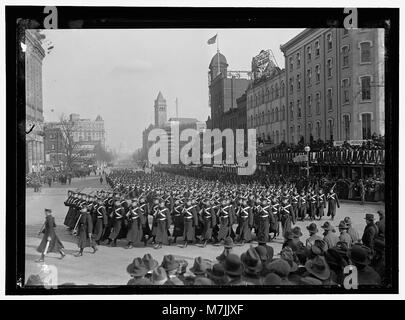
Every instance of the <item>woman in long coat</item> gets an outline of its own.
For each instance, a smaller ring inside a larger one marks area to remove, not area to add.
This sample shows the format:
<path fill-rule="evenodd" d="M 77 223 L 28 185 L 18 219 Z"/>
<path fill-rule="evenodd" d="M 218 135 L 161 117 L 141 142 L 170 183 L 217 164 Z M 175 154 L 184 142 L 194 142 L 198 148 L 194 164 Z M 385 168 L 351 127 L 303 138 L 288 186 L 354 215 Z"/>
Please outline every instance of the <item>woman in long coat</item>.
<path fill-rule="evenodd" d="M 131 206 L 127 214 L 128 222 L 128 230 L 126 238 L 128 242 L 127 248 L 130 249 L 134 246 L 139 246 L 142 241 L 143 237 L 143 226 L 145 223 L 145 218 L 142 212 L 139 208 L 139 204 L 138 201 L 134 201 Z"/>
<path fill-rule="evenodd" d="M 87 207 L 83 207 L 80 211 L 80 215 L 77 224 L 77 230 L 78 242 L 79 252 L 74 256 L 78 257 L 82 256 L 84 248 L 89 247 L 93 247 L 93 254 L 98 250 L 92 235 L 93 229 L 93 223 L 90 215 L 87 209 Z"/>
<path fill-rule="evenodd" d="M 45 222 L 42 229 L 39 234 L 43 233 L 41 244 L 37 247 L 37 251 L 42 254 L 41 255 L 40 259 L 37 260 L 37 262 L 43 262 L 46 254 L 50 252 L 59 252 L 61 255 L 61 259 L 65 257 L 64 250 L 63 252 L 64 247 L 62 243 L 59 239 L 55 232 L 55 228 L 56 226 L 54 218 L 51 214 L 53 212 L 49 209 L 45 209 L 45 216 L 46 214 Z"/>

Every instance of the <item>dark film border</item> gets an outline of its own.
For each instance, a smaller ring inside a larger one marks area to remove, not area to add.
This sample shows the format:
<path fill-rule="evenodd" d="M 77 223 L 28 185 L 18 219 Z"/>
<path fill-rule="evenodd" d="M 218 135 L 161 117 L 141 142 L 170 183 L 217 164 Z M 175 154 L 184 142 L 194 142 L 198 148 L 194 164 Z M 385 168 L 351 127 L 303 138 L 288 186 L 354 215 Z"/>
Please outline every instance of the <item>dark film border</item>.
<path fill-rule="evenodd" d="M 196 287 L 145 287 L 133 288 L 125 286 L 77 286 L 73 288 L 45 289 L 24 287 L 25 251 L 25 87 L 25 60 L 19 44 L 27 25 L 32 29 L 44 29 L 44 6 L 6 6 L 6 103 L 7 138 L 6 151 L 7 155 L 6 232 L 6 294 L 30 295 L 37 294 L 51 295 L 70 294 L 258 294 L 312 294 L 343 293 L 350 294 L 373 293 L 398 293 L 398 188 L 399 84 L 399 8 L 358 8 L 358 27 L 385 28 L 385 46 L 386 50 L 385 71 L 385 105 L 390 107 L 385 109 L 386 137 L 386 165 L 385 170 L 387 178 L 385 191 L 387 218 L 387 241 L 391 244 L 386 253 L 387 275 L 390 285 L 384 288 L 371 287 L 366 289 L 348 290 L 323 287 L 291 287 L 273 288 L 257 286 L 237 287 L 198 287 L 198 293 Z M 343 8 L 187 8 L 165 7 L 154 8 L 148 7 L 88 7 L 58 6 L 58 28 L 63 29 L 186 28 L 322 28 L 329 27 L 342 28 L 345 16 Z"/>

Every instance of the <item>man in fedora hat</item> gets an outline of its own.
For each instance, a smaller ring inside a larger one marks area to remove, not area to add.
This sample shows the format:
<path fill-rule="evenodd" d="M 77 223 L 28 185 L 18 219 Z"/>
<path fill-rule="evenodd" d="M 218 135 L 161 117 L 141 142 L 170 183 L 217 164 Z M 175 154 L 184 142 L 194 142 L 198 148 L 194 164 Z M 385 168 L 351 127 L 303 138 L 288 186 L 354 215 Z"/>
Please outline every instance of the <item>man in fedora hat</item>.
<path fill-rule="evenodd" d="M 201 257 L 196 257 L 194 260 L 194 265 L 189 270 L 196 276 L 205 277 L 210 266 L 208 262 L 208 260 L 204 259 Z"/>
<path fill-rule="evenodd" d="M 246 285 L 251 284 L 246 281 L 242 279 L 243 269 L 243 265 L 239 257 L 235 254 L 230 253 L 224 260 L 224 265 L 225 273 L 228 278 L 227 286 L 228 285 Z"/>
<path fill-rule="evenodd" d="M 369 266 L 371 253 L 370 248 L 360 244 L 355 244 L 348 250 L 348 255 L 351 261 L 357 268 L 358 284 L 359 286 L 366 285 L 381 285 L 381 279 L 378 273 L 374 269 Z"/>
<path fill-rule="evenodd" d="M 45 209 L 45 221 L 38 235 L 43 234 L 42 240 L 40 244 L 37 248 L 37 252 L 41 253 L 41 257 L 36 262 L 44 262 L 45 256 L 48 252 L 59 252 L 62 260 L 65 256 L 64 250 L 63 252 L 64 247 L 62 243 L 59 239 L 55 232 L 55 228 L 56 226 L 54 217 L 52 215 L 52 209 Z"/>
<path fill-rule="evenodd" d="M 334 227 L 328 221 L 324 221 L 326 222 L 320 227 L 324 229 L 324 234 L 323 232 L 324 237 L 323 239 L 326 243 L 328 247 L 329 248 L 330 248 L 334 247 L 339 240 L 338 236 L 336 235 Z"/>
<path fill-rule="evenodd" d="M 158 263 L 149 253 L 148 253 L 143 256 L 142 261 L 143 264 L 147 270 L 146 278 L 150 279 L 152 275 L 153 270 L 157 268 L 159 264 Z"/>
<path fill-rule="evenodd" d="M 178 269 L 180 265 L 173 255 L 165 255 L 162 262 L 161 267 L 163 267 L 165 270 L 167 274 L 169 280 L 176 285 L 184 285 L 184 284 L 177 276 Z"/>
<path fill-rule="evenodd" d="M 227 237 L 224 242 L 224 249 L 220 256 L 216 257 L 216 258 L 219 262 L 223 262 L 226 258 L 232 251 L 233 246 L 234 248 L 234 243 L 231 237 Z"/>
<path fill-rule="evenodd" d="M 378 227 L 375 225 L 374 220 L 374 215 L 372 214 L 366 214 L 365 218 L 366 222 L 366 226 L 363 233 L 362 240 L 363 245 L 368 246 L 366 247 L 370 248 L 372 253 L 374 252 L 374 240 L 376 236 L 378 233 Z"/>
<path fill-rule="evenodd" d="M 271 262 L 265 265 L 264 270 L 264 275 L 266 278 L 268 274 L 273 274 L 273 273 L 280 277 L 280 285 L 291 285 L 293 284 L 289 281 L 288 277 L 291 271 L 291 268 L 289 264 L 286 260 L 282 259 L 276 259 Z"/>
<path fill-rule="evenodd" d="M 315 244 L 315 240 L 319 240 L 323 239 L 321 237 L 317 235 L 318 231 L 317 225 L 315 223 L 311 223 L 310 225 L 306 227 L 308 231 L 310 236 L 309 237 L 306 241 L 305 245 L 309 248 L 310 247 Z"/>
<path fill-rule="evenodd" d="M 146 267 L 144 266 L 143 261 L 141 258 L 135 258 L 132 262 L 132 263 L 127 266 L 127 272 L 130 274 L 131 278 L 128 282 L 127 285 L 145 285 L 149 284 L 150 285 L 152 284 L 149 279 L 145 278 L 145 274 L 146 275 L 148 271 Z"/>
<path fill-rule="evenodd" d="M 164 268 L 163 267 L 159 267 L 155 269 L 154 268 L 152 275 L 152 284 L 155 285 L 163 285 L 167 282 L 168 278 L 167 274 Z"/>
<path fill-rule="evenodd" d="M 262 278 L 261 280 L 260 274 L 262 270 L 262 263 L 260 257 L 257 252 L 253 247 L 250 247 L 246 252 L 242 253 L 241 258 L 242 264 L 243 262 L 244 269 L 242 278 L 246 281 L 254 284 L 255 285 L 262 285 L 263 283 Z"/>
<path fill-rule="evenodd" d="M 307 271 L 309 275 L 306 277 L 312 277 L 321 281 L 323 285 L 338 285 L 330 279 L 331 275 L 331 272 L 329 267 L 324 257 L 320 256 L 316 256 L 316 257 L 312 259 L 307 261 L 305 265 Z"/>
<path fill-rule="evenodd" d="M 382 210 L 378 210 L 377 212 L 379 216 L 379 221 L 376 222 L 377 228 L 378 226 L 378 236 L 382 238 L 386 237 L 385 236 L 385 212 Z"/>
<path fill-rule="evenodd" d="M 360 241 L 360 238 L 358 233 L 357 230 L 352 227 L 352 222 L 350 217 L 345 217 L 343 221 L 347 224 L 348 228 L 348 233 L 350 236 L 352 240 L 352 243 L 356 243 Z"/>
<path fill-rule="evenodd" d="M 224 285 L 227 283 L 228 279 L 225 273 L 225 271 L 224 264 L 220 263 L 217 263 L 212 266 L 212 269 L 208 269 L 207 272 L 207 277 L 211 280 L 212 280 L 214 284 L 219 285 Z"/>
<path fill-rule="evenodd" d="M 346 243 L 348 248 L 350 248 L 352 244 L 352 239 L 348 233 L 348 231 L 347 233 L 349 227 L 348 226 L 344 221 L 340 221 L 338 228 L 340 233 L 339 237 L 339 241 Z"/>

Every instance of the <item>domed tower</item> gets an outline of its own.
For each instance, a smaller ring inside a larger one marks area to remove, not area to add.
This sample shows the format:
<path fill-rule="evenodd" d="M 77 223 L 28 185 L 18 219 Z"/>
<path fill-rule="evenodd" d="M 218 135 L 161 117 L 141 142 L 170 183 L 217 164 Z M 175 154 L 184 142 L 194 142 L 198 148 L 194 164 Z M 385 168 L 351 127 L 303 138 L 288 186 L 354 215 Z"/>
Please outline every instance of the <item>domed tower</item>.
<path fill-rule="evenodd" d="M 162 127 L 167 121 L 167 106 L 166 101 L 163 96 L 161 92 L 159 90 L 159 93 L 156 99 L 154 104 L 155 118 L 155 126 L 158 127 Z"/>
<path fill-rule="evenodd" d="M 228 66 L 227 61 L 224 55 L 219 52 L 217 52 L 213 57 L 211 60 L 209 67 L 209 76 L 210 80 L 213 80 L 217 75 L 222 73 L 222 74 L 226 76 L 227 72 L 227 68 Z"/>

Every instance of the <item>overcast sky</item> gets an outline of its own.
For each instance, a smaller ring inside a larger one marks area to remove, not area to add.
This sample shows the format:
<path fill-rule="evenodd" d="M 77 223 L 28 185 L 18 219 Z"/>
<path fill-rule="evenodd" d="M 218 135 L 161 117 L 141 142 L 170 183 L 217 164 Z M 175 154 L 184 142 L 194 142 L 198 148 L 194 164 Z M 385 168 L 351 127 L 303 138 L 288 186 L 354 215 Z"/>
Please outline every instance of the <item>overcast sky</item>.
<path fill-rule="evenodd" d="M 210 29 L 86 30 L 47 30 L 43 32 L 55 47 L 45 58 L 43 64 L 43 101 L 45 121 L 57 121 L 61 114 L 79 113 L 82 118 L 95 119 L 98 114 L 105 120 L 106 143 L 110 148 L 123 152 L 133 152 L 142 145 L 142 130 L 154 121 L 154 102 L 160 90 L 167 101 L 168 109 L 168 118 L 175 116 L 175 98 L 179 98 L 179 117 L 195 117 L 201 121 L 205 121 L 210 113 L 208 102 L 208 66 L 212 57 L 216 52 L 216 45 L 207 45 L 207 40 L 218 32 L 220 52 L 226 56 L 229 65 L 228 70 L 251 70 L 251 58 L 256 55 L 263 49 L 272 49 L 279 67 L 284 67 L 284 57 L 278 47 L 299 33 L 303 29 Z"/>

